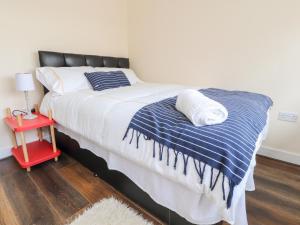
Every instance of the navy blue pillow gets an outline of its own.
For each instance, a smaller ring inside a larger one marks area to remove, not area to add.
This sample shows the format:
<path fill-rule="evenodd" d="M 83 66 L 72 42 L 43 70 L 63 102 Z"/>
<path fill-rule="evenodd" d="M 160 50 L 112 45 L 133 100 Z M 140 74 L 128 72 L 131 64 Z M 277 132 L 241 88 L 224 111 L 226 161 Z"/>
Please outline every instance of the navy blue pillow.
<path fill-rule="evenodd" d="M 130 83 L 127 78 L 123 71 L 111 71 L 109 72 L 98 72 L 84 73 L 89 82 L 95 91 L 102 91 L 102 90 L 114 88 L 126 86 L 130 86 Z"/>

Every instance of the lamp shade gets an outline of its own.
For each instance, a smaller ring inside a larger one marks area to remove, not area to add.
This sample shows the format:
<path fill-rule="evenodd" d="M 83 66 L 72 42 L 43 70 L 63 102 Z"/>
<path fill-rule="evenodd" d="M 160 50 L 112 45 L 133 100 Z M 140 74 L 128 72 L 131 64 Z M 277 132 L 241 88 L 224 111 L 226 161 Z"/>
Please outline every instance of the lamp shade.
<path fill-rule="evenodd" d="M 32 75 L 33 74 L 27 73 L 18 73 L 15 75 L 16 83 L 16 90 L 21 91 L 31 91 L 35 89 L 33 80 Z"/>

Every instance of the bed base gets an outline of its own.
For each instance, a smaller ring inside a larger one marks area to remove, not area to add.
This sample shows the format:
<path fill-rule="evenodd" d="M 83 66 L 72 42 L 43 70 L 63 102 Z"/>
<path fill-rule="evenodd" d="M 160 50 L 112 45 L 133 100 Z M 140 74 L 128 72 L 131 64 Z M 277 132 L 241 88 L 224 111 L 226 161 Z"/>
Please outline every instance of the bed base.
<path fill-rule="evenodd" d="M 109 170 L 105 160 L 97 156 L 90 151 L 86 149 L 81 149 L 77 141 L 65 134 L 56 130 L 55 131 L 58 148 L 69 155 L 74 158 L 94 173 L 95 175 L 104 180 L 111 185 L 117 190 L 126 196 L 145 209 L 165 223 L 171 225 L 194 225 L 183 218 L 176 213 L 172 211 L 167 208 L 160 205 L 153 201 L 148 194 L 141 189 L 132 181 L 126 176 L 120 172 L 113 170 Z"/>

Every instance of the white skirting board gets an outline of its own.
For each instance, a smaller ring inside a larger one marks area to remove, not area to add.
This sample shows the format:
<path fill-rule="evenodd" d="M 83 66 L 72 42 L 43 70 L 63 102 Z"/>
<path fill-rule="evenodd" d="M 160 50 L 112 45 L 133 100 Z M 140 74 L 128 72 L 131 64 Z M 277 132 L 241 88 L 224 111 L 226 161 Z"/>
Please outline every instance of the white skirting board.
<path fill-rule="evenodd" d="M 8 157 L 11 156 L 11 147 L 0 147 L 0 159 L 3 159 Z"/>
<path fill-rule="evenodd" d="M 298 154 L 279 149 L 272 148 L 270 147 L 262 146 L 259 150 L 257 154 L 260 155 L 275 159 L 290 163 L 298 165 L 300 165 L 300 154 Z"/>
<path fill-rule="evenodd" d="M 297 154 L 289 152 L 282 150 L 272 148 L 268 147 L 261 147 L 258 152 L 257 154 L 260 155 L 272 158 L 283 161 L 298 165 L 300 165 L 300 154 Z M 6 158 L 10 156 L 11 156 L 11 147 L 0 147 L 0 159 Z M 45 139 L 49 141 L 49 136 L 46 136 Z"/>

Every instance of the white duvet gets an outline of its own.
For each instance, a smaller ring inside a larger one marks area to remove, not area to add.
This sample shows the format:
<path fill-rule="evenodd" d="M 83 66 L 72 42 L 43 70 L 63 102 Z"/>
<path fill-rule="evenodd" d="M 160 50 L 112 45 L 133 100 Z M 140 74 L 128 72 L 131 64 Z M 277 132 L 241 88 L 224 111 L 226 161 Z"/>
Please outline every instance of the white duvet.
<path fill-rule="evenodd" d="M 182 187 L 193 195 L 196 200 L 192 205 L 199 205 L 199 209 L 214 207 L 214 210 L 210 210 L 212 213 L 217 210 L 218 217 L 209 216 L 203 217 L 201 213 L 197 216 L 197 207 L 195 212 L 191 213 L 187 202 L 180 198 L 180 193 L 178 193 L 178 199 L 174 207 L 167 198 L 163 200 L 153 199 L 163 205 L 172 209 L 193 223 L 204 224 L 214 223 L 221 219 L 231 223 L 246 225 L 247 219 L 237 219 L 237 215 L 245 217 L 245 212 L 240 212 L 240 210 L 245 211 L 244 201 L 246 185 L 252 178 L 252 174 L 255 161 L 253 158 L 250 168 L 242 182 L 235 189 L 231 209 L 226 209 L 226 202 L 222 200 L 222 192 L 221 179 L 218 180 L 215 190 L 211 192 L 209 187 L 210 173 L 206 173 L 204 176 L 203 184 L 200 184 L 198 175 L 196 172 L 192 163 L 188 165 L 187 175 L 183 175 L 183 163 L 179 160 L 176 170 L 171 166 L 167 166 L 164 160 L 160 161 L 152 157 L 152 151 L 153 143 L 150 141 L 140 141 L 138 150 L 134 144 L 128 144 L 130 138 L 122 141 L 124 135 L 132 117 L 139 109 L 148 104 L 167 98 L 175 96 L 182 91 L 190 87 L 175 85 L 166 85 L 143 83 L 138 83 L 129 87 L 124 87 L 97 92 L 90 90 L 84 90 L 59 96 L 51 96 L 51 92 L 45 96 L 41 105 L 41 113 L 47 115 L 47 110 L 52 109 L 53 116 L 59 125 L 85 138 L 96 145 L 130 161 L 135 165 L 159 175 L 171 182 Z M 261 143 L 263 135 L 261 134 L 257 142 L 257 150 Z M 128 175 L 125 171 L 125 174 L 135 181 L 133 176 Z M 185 205 L 187 207 L 181 207 L 177 204 Z M 156 193 L 149 193 L 152 197 Z M 95 149 L 94 154 L 98 155 Z M 254 189 L 251 186 L 247 189 Z M 202 205 L 206 203 L 206 207 Z M 244 222 L 237 222 L 239 220 Z"/>

